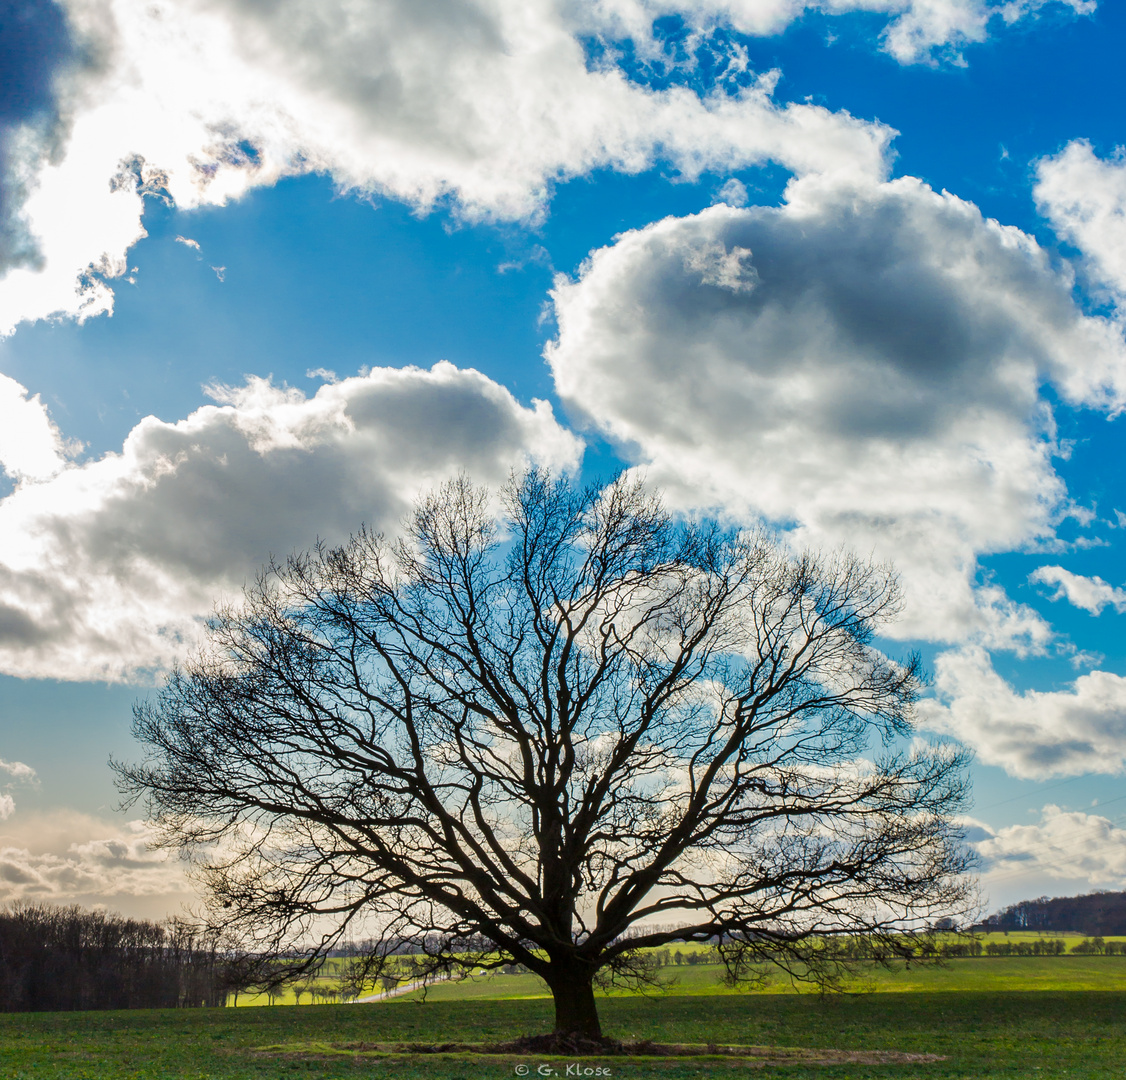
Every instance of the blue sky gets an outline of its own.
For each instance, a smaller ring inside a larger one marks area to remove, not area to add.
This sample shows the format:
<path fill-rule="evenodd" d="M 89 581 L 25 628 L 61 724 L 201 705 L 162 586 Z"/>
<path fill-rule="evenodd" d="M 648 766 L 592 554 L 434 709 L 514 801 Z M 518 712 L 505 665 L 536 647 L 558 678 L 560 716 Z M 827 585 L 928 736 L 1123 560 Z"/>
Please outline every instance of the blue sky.
<path fill-rule="evenodd" d="M 0 227 L 0 897 L 96 902 L 151 915 L 173 910 L 189 895 L 178 867 L 146 849 L 144 821 L 118 814 L 106 757 L 132 755 L 128 712 L 187 647 L 216 599 L 233 595 L 266 558 L 369 523 L 392 528 L 411 496 L 460 467 L 488 483 L 527 459 L 594 477 L 638 465 L 680 510 L 773 522 L 799 543 L 851 546 L 897 563 L 906 602 L 887 649 L 919 648 L 935 677 L 919 718 L 925 732 L 964 741 L 977 752 L 972 822 L 991 906 L 1034 895 L 1126 887 L 1126 600 L 1123 406 L 1126 402 L 1126 184 L 1122 5 L 988 0 L 588 0 L 279 3 L 10 0 L 1 6 Z"/>

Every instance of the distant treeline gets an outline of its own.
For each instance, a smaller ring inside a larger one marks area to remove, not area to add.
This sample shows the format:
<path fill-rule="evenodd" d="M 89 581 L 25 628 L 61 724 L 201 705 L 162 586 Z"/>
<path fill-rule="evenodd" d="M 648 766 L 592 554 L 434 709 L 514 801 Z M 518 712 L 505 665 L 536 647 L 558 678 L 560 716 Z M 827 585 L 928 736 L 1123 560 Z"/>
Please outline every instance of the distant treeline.
<path fill-rule="evenodd" d="M 231 982 L 230 964 L 213 942 L 184 924 L 173 920 L 165 924 L 129 919 L 110 913 L 44 905 L 19 905 L 0 912 L 0 1012 L 183 1007 L 224 1004 Z"/>
<path fill-rule="evenodd" d="M 1091 936 L 1126 935 L 1126 892 L 1099 892 L 1080 896 L 1050 898 L 1043 897 L 1014 904 L 989 917 L 974 929 L 987 931 L 1015 931 L 1076 932 Z"/>

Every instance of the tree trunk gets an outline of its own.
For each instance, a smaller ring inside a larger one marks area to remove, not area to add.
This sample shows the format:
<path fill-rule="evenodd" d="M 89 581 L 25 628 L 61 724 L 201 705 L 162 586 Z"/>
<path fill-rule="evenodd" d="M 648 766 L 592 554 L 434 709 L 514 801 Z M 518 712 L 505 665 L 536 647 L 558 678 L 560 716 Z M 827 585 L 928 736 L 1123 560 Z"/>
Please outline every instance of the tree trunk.
<path fill-rule="evenodd" d="M 573 971 L 555 972 L 549 981 L 555 1003 L 555 1033 L 563 1035 L 579 1035 L 593 1039 L 602 1039 L 602 1034 L 593 989 L 593 971 Z"/>

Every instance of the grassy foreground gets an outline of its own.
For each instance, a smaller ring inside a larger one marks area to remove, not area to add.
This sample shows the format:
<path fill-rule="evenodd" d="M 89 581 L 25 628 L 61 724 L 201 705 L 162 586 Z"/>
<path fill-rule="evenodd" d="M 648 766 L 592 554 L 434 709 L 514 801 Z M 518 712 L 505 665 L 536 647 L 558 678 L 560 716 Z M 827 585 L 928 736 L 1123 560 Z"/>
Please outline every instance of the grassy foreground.
<path fill-rule="evenodd" d="M 0 1015 L 0 1077 L 10 1080 L 273 1080 L 287 1077 L 332 1080 L 379 1076 L 413 1080 L 490 1080 L 523 1075 L 583 1076 L 574 1067 L 609 1069 L 600 1076 L 640 1080 L 761 1074 L 834 1080 L 886 1077 L 940 1080 L 1121 1078 L 1126 1057 L 1126 991 L 913 992 L 819 997 L 807 995 L 667 996 L 655 999 L 618 997 L 601 1002 L 606 1033 L 625 1039 L 859 1050 L 889 1050 L 946 1055 L 949 1060 L 925 1064 L 760 1065 L 716 1060 L 564 1059 L 413 1055 L 375 1058 L 343 1050 L 348 1044 L 382 1042 L 500 1041 L 550 1028 L 550 1003 L 541 999 L 412 1003 L 402 1001 L 371 1005 L 93 1013 Z M 537 1075 L 539 1065 L 554 1071 Z"/>

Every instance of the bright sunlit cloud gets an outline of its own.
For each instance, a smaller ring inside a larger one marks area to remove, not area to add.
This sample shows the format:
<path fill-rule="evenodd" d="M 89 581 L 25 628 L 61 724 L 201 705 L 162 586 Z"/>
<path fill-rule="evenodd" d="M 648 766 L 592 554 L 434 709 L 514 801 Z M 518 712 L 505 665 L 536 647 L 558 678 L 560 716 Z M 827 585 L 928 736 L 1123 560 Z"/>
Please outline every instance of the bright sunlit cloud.
<path fill-rule="evenodd" d="M 38 394 L 29 397 L 26 389 L 8 376 L 0 374 L 0 467 L 14 480 L 43 480 L 55 475 L 65 467 L 67 459 L 77 448 L 67 444 L 54 424 Z"/>
<path fill-rule="evenodd" d="M 131 0 L 68 0 L 75 35 L 100 62 L 76 69 L 61 82 L 59 123 L 50 131 L 28 127 L 14 145 L 16 165 L 28 178 L 22 217 L 40 256 L 38 264 L 12 266 L 0 288 L 0 336 L 24 321 L 60 314 L 84 319 L 113 310 L 113 279 L 125 273 L 128 249 L 145 235 L 142 216 L 144 195 L 172 199 L 180 208 L 223 204 L 252 188 L 313 170 L 329 172 L 342 190 L 401 199 L 423 210 L 446 198 L 467 218 L 531 219 L 544 212 L 553 184 L 600 168 L 635 173 L 663 160 L 688 179 L 705 170 L 729 171 L 773 160 L 797 174 L 883 175 L 890 129 L 815 105 L 775 103 L 773 74 L 702 98 L 683 86 L 654 91 L 631 81 L 615 66 L 590 66 L 564 7 L 551 0 L 502 0 L 486 5 L 427 5 L 405 0 L 374 6 L 292 0 L 270 6 L 234 0 L 139 4 Z"/>

